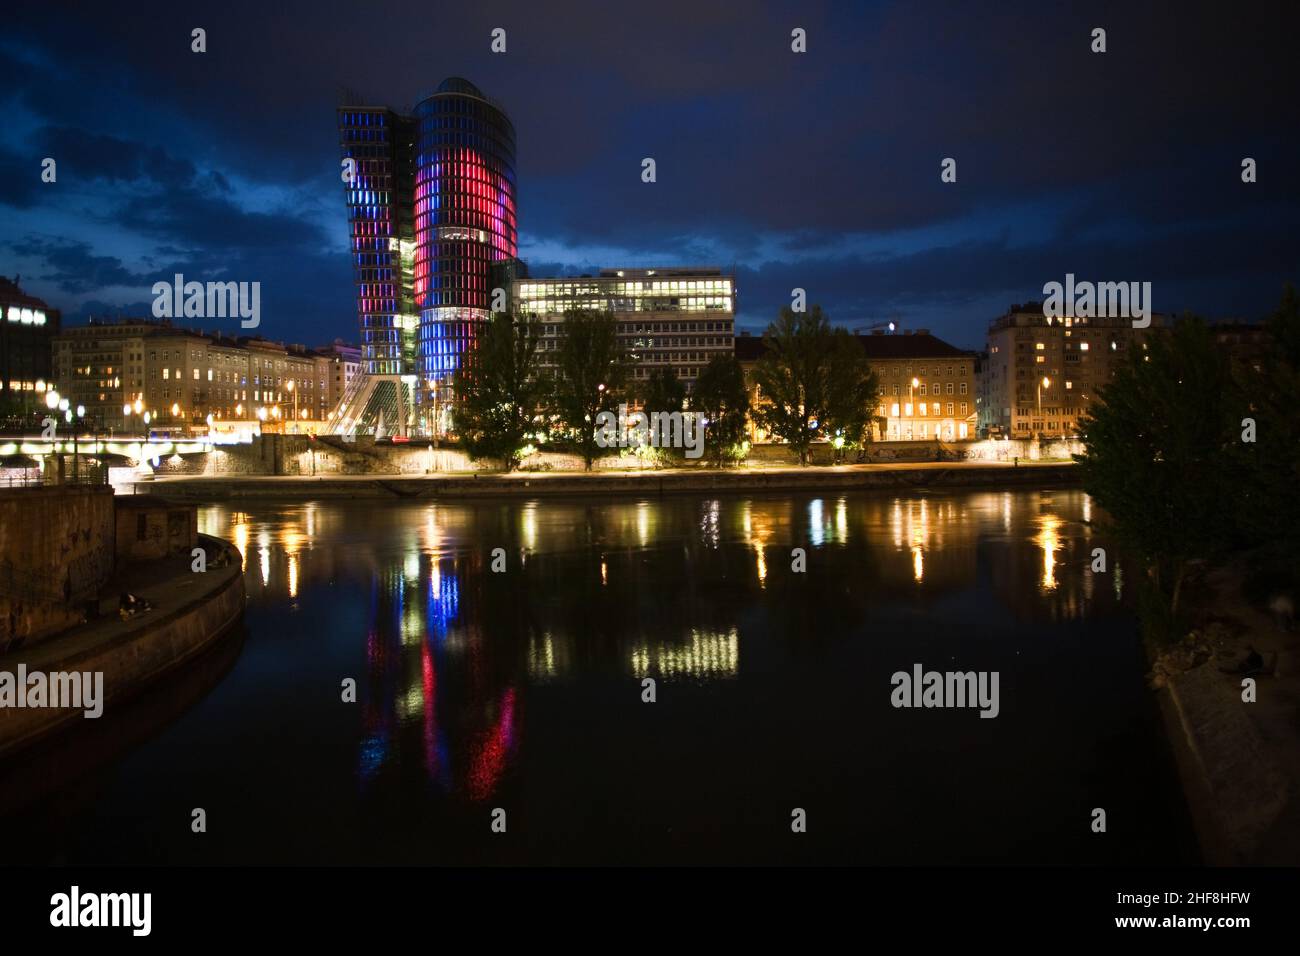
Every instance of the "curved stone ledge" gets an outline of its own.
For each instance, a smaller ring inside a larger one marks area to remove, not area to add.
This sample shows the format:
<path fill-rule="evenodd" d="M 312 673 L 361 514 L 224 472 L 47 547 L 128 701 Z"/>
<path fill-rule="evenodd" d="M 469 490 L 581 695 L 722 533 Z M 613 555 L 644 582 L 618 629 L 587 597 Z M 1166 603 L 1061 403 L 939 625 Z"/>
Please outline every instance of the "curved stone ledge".
<path fill-rule="evenodd" d="M 28 672 L 103 672 L 104 713 L 202 652 L 241 618 L 245 602 L 241 554 L 232 544 L 201 534 L 198 539 L 208 554 L 209 571 L 161 582 L 182 591 L 198 580 L 200 587 L 154 603 L 154 609 L 131 621 L 98 621 L 85 624 L 26 649 L 0 657 L 0 671 L 16 672 L 18 664 L 25 664 Z M 0 758 L 7 757 L 85 717 L 79 709 L 0 707 Z"/>

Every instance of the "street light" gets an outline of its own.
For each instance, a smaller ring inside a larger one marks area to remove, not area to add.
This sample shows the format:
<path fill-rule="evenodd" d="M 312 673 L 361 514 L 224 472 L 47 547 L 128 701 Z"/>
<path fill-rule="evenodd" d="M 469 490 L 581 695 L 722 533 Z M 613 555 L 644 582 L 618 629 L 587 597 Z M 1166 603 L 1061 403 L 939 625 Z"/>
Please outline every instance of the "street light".
<path fill-rule="evenodd" d="M 57 391 L 51 389 L 45 393 L 45 403 L 50 410 L 56 409 L 60 403 L 60 397 Z"/>
<path fill-rule="evenodd" d="M 909 397 L 908 410 L 909 416 L 915 416 L 914 391 L 919 385 L 919 378 L 913 377 L 909 383 Z M 914 432 L 915 424 L 914 421 L 908 425 L 908 437 L 911 438 Z"/>
<path fill-rule="evenodd" d="M 1040 440 L 1042 436 L 1042 423 L 1043 425 L 1041 398 L 1042 398 L 1042 391 L 1050 387 L 1051 381 L 1049 377 L 1043 376 L 1038 384 L 1037 397 L 1037 404 L 1038 418 L 1040 426 L 1039 433 Z"/>

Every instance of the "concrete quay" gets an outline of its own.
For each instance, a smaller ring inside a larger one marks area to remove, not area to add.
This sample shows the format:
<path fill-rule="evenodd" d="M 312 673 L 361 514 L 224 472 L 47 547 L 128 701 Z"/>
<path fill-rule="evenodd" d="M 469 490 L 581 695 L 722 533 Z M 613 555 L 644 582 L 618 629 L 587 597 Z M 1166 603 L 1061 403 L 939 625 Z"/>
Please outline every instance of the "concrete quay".
<path fill-rule="evenodd" d="M 698 494 L 875 491 L 898 493 L 983 488 L 1079 486 L 1081 473 L 1072 462 L 932 462 L 804 467 L 745 467 L 723 470 L 696 468 L 627 471 L 478 473 L 415 475 L 382 475 L 170 477 L 132 483 L 131 490 L 137 494 L 161 494 L 170 499 L 202 502 L 251 499 L 288 500 L 341 499 L 437 499 L 450 498 Z"/>

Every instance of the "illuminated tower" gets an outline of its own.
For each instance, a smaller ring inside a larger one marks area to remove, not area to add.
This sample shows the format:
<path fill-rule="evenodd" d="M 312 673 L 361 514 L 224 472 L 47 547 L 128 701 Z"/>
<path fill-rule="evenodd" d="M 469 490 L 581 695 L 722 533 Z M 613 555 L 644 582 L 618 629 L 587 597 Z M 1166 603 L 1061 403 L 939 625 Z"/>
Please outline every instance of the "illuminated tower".
<path fill-rule="evenodd" d="M 492 268 L 517 256 L 517 230 L 515 200 L 515 132 L 505 112 L 466 80 L 452 77 L 416 106 L 415 207 L 414 302 L 419 314 L 417 364 L 426 430 L 445 431 L 451 376 L 460 368 L 492 304 Z"/>
<path fill-rule="evenodd" d="M 491 307 L 493 267 L 515 259 L 517 247 L 513 126 L 503 111 L 465 79 L 449 78 L 416 106 L 412 117 L 381 107 L 343 106 L 338 115 L 362 351 L 362 372 L 330 420 L 337 431 L 443 434 L 449 417 L 452 375 L 461 365 Z"/>
<path fill-rule="evenodd" d="M 414 246 L 413 199 L 414 177 L 414 124 L 410 119 L 384 107 L 345 106 L 338 109 L 342 174 L 348 211 L 350 248 L 356 286 L 361 354 L 361 372 L 331 419 L 342 430 L 406 432 L 413 422 L 417 316 L 413 300 Z"/>

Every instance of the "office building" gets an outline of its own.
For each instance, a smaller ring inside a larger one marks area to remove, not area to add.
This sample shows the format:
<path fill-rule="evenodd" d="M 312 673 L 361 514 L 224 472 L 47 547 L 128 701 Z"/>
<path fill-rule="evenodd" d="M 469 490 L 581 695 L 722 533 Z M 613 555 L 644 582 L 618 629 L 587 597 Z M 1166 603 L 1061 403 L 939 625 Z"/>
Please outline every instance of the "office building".
<path fill-rule="evenodd" d="M 45 409 L 45 393 L 52 380 L 51 343 L 60 330 L 60 311 L 51 308 L 42 300 L 23 292 L 16 280 L 0 277 L 0 415 L 22 420 Z"/>
<path fill-rule="evenodd" d="M 731 353 L 734 347 L 734 318 L 736 294 L 734 277 L 714 267 L 643 269 L 604 269 L 595 275 L 555 278 L 519 278 L 512 282 L 510 304 L 517 313 L 538 319 L 542 323 L 538 363 L 544 374 L 554 373 L 564 332 L 564 315 L 569 310 L 610 311 L 617 322 L 619 343 L 632 361 L 632 382 L 647 379 L 654 370 L 670 368 L 690 393 L 700 372 L 713 356 Z"/>
<path fill-rule="evenodd" d="M 339 108 L 338 117 L 357 292 L 362 374 L 340 405 L 337 423 L 343 430 L 442 433 L 448 427 L 452 377 L 462 365 L 491 306 L 493 266 L 517 256 L 514 128 L 503 110 L 467 80 L 449 77 L 407 116 L 385 107 L 347 105 Z"/>

